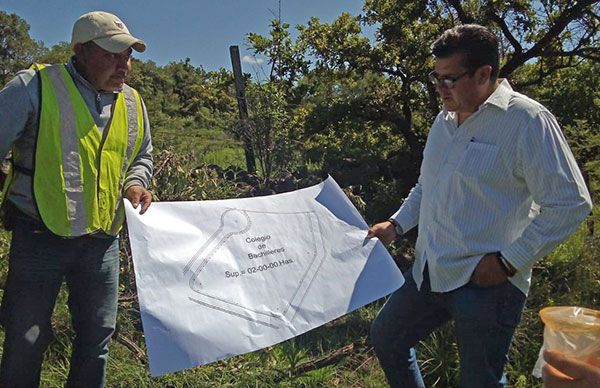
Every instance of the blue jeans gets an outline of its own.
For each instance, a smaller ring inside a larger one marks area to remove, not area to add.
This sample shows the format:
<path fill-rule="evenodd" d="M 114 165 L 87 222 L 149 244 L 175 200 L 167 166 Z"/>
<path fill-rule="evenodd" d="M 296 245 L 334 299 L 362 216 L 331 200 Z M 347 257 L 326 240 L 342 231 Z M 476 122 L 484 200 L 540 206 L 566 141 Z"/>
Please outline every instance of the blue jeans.
<path fill-rule="evenodd" d="M 492 387 L 504 387 L 507 379 L 502 370 L 507 360 L 511 340 L 516 326 L 520 320 L 526 297 L 522 292 L 508 281 L 496 286 L 485 288 L 469 283 L 453 291 L 445 293 L 431 293 L 426 267 L 422 287 L 418 291 L 410 270 L 405 274 L 406 282 L 401 288 L 391 295 L 373 322 L 371 329 L 371 339 L 374 349 L 391 387 L 397 388 L 425 387 L 417 362 L 415 346 L 419 341 L 427 337 L 433 330 L 451 319 L 454 320 L 461 367 L 460 386 L 481 388 Z"/>
<path fill-rule="evenodd" d="M 69 374 L 66 387 L 103 387 L 108 353 L 108 343 L 115 329 L 116 321 L 119 266 L 118 238 L 97 238 L 86 236 L 70 239 L 63 239 L 49 232 L 38 222 L 21 214 L 15 218 L 9 261 L 9 270 L 2 303 L 1 322 L 5 329 L 5 338 L 0 369 L 0 387 L 39 387 L 41 365 L 44 352 L 53 337 L 51 316 L 61 284 L 65 279 L 69 293 L 68 304 L 75 333 Z"/>

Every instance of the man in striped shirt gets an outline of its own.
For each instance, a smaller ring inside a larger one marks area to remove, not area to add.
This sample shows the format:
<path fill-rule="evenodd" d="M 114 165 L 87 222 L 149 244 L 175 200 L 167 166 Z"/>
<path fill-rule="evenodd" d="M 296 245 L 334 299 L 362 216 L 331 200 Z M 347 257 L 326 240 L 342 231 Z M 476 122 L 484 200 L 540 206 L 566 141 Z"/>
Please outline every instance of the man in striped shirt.
<path fill-rule="evenodd" d="M 441 324 L 453 319 L 459 348 L 461 371 L 461 387 L 502 387 L 507 383 L 503 371 L 514 330 L 519 321 L 530 284 L 532 266 L 576 230 L 591 210 L 591 200 L 578 167 L 554 116 L 538 102 L 512 90 L 507 80 L 499 80 L 499 40 L 486 28 L 476 25 L 462 25 L 446 31 L 432 46 L 436 68 L 429 75 L 442 99 L 443 109 L 436 118 L 428 136 L 418 181 L 398 211 L 387 221 L 372 225 L 367 237 L 378 237 L 386 244 L 418 225 L 415 262 L 403 286 L 390 297 L 373 323 L 371 334 L 376 354 L 392 387 L 424 387 L 417 363 L 414 346 Z"/>

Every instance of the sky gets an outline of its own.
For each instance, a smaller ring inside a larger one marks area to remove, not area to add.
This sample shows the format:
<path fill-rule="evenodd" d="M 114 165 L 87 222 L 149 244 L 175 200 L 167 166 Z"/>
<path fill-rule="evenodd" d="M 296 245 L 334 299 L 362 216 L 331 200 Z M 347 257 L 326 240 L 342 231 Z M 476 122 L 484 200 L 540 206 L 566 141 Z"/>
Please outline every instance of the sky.
<path fill-rule="evenodd" d="M 30 36 L 49 47 L 62 41 L 70 41 L 72 25 L 81 14 L 95 10 L 102 10 L 116 14 L 126 25 L 133 35 L 145 41 L 148 49 L 143 53 L 135 53 L 136 57 L 142 60 L 152 60 L 161 66 L 188 58 L 193 66 L 202 66 L 205 70 L 230 69 L 229 45 L 238 45 L 243 58 L 242 65 L 244 72 L 252 73 L 257 67 L 254 61 L 262 62 L 264 58 L 254 57 L 245 45 L 245 37 L 248 32 L 268 35 L 270 21 L 278 16 L 279 4 L 278 0 L 175 0 L 169 1 L 145 0 L 0 0 L 0 10 L 20 16 L 30 25 Z M 324 23 L 330 23 L 344 11 L 356 16 L 362 12 L 363 0 L 281 0 L 281 19 L 292 27 L 298 24 L 306 24 L 311 16 L 316 16 Z M 373 37 L 372 29 L 364 34 Z"/>

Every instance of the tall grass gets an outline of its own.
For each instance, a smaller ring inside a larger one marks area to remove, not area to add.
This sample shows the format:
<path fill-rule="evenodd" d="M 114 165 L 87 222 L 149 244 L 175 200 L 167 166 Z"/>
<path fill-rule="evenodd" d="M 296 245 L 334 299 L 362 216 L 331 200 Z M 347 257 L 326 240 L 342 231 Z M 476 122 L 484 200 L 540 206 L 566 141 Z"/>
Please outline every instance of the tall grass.
<path fill-rule="evenodd" d="M 215 164 L 223 167 L 234 166 L 244 169 L 246 168 L 245 157 L 243 147 L 239 146 L 234 148 L 225 148 L 210 150 L 208 150 L 200 155 L 200 159 L 203 163 L 208 164 Z"/>

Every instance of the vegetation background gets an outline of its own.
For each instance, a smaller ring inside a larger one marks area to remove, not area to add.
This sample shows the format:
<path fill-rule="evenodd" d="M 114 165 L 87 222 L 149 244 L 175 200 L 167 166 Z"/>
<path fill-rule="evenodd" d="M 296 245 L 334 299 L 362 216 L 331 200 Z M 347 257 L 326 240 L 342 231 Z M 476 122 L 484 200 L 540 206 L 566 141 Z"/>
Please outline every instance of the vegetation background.
<path fill-rule="evenodd" d="M 407 2 L 391 0 L 365 0 L 362 15 L 343 14 L 329 25 L 314 18 L 305 25 L 295 26 L 299 37 L 291 39 L 291 27 L 282 20 L 273 19 L 269 36 L 248 33 L 246 42 L 256 53 L 269 57 L 269 70 L 260 74 L 245 74 L 250 121 L 240 123 L 232 73 L 225 69 L 210 71 L 190 65 L 188 58 L 163 66 L 135 60 L 129 83 L 141 92 L 149 111 L 156 151 L 156 168 L 152 189 L 157 200 L 198 200 L 230 198 L 255 195 L 291 177 L 299 188 L 297 177 L 333 175 L 369 223 L 384 219 L 394 212 L 416 180 L 427 130 L 441 105 L 426 75 L 434 64 L 428 47 L 442 31 L 457 24 L 475 22 L 489 27 L 502 37 L 501 77 L 509 78 L 514 88 L 545 104 L 558 118 L 597 203 L 600 186 L 600 92 L 599 3 L 593 0 L 468 0 L 419 0 Z M 314 330 L 278 345 L 216 363 L 157 378 L 149 377 L 131 257 L 123 232 L 119 325 L 109 360 L 108 387 L 385 387 L 385 380 L 372 351 L 368 336 L 370 322 L 384 301 L 378 301 Z M 543 326 L 537 314 L 541 307 L 552 305 L 574 305 L 597 308 L 600 301 L 600 258 L 597 208 L 580 230 L 550 255 L 536 263 L 528 303 L 514 339 L 507 370 L 512 387 L 538 387 L 542 383 L 530 375 L 542 341 Z M 19 70 L 34 62 L 52 63 L 68 61 L 71 51 L 67 41 L 49 48 L 29 37 L 29 24 L 17 15 L 0 11 L 0 84 L 4 84 Z M 450 323 L 419 344 L 419 360 L 428 387 L 457 387 L 459 371 L 457 349 Z M 62 289 L 53 319 L 55 337 L 45 358 L 42 387 L 62 387 L 67 376 L 72 332 L 66 304 L 66 292 Z M 405 269 L 410 265 L 415 236 L 414 232 L 389 247 L 400 268 Z M 0 286 L 4 286 L 10 235 L 4 232 L 0 236 Z M 246 174 L 243 139 L 250 139 L 259 172 Z M 377 25 L 376 41 L 371 41 L 360 33 L 365 25 Z"/>

